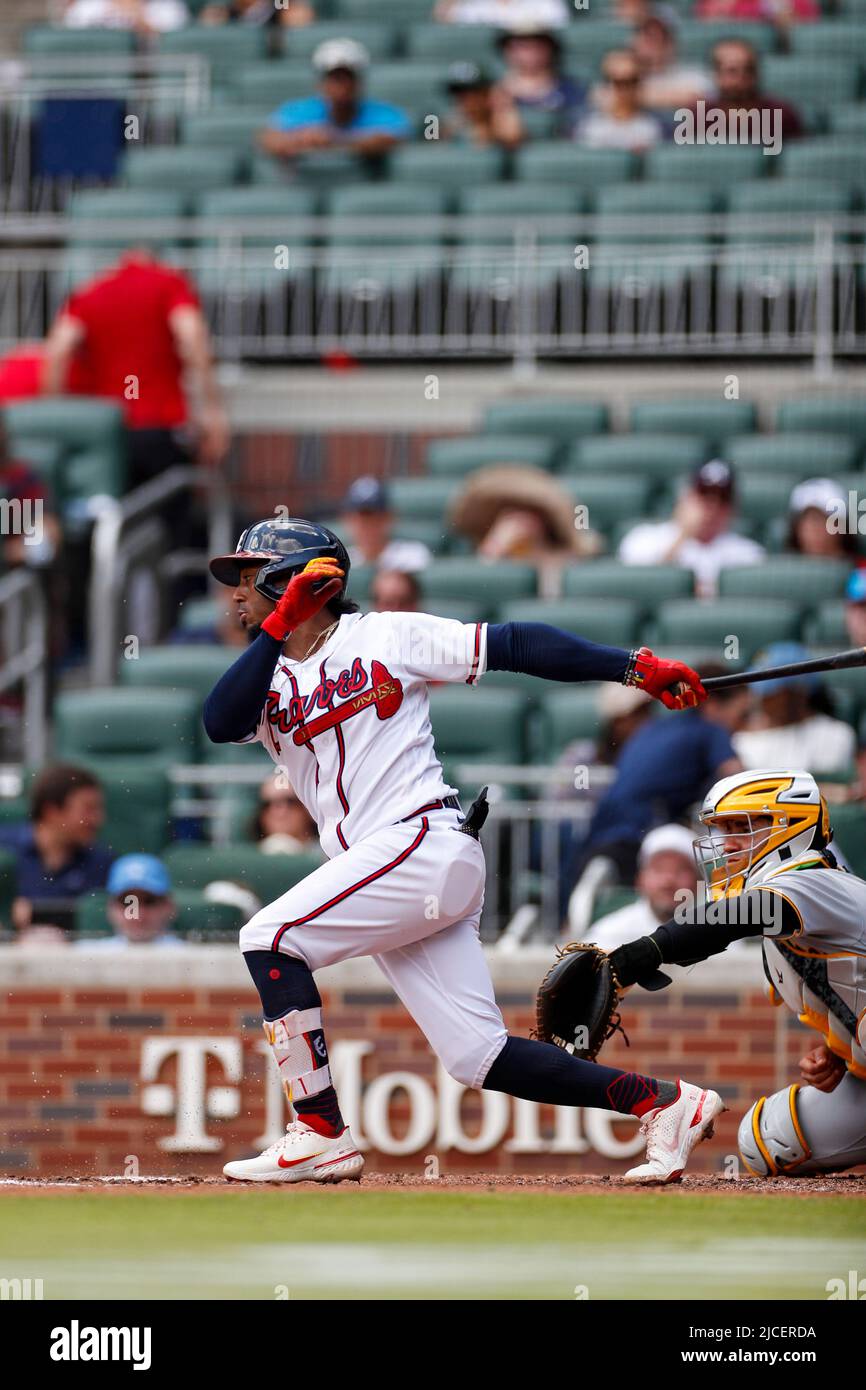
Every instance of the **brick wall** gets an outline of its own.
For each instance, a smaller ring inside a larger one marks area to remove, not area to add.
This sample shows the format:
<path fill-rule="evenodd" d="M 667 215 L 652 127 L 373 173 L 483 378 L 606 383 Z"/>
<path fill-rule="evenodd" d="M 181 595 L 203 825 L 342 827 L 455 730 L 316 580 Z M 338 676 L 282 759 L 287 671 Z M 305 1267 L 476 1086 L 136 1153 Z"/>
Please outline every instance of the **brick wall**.
<path fill-rule="evenodd" d="M 59 956 L 0 948 L 0 1174 L 12 1175 L 217 1173 L 225 1159 L 262 1147 L 284 1124 L 277 1072 L 264 1050 L 256 998 L 237 953 L 228 947 L 104 955 L 75 951 Z M 559 1111 L 459 1089 L 437 1066 L 422 1036 L 368 962 L 355 961 L 320 974 L 332 1060 L 347 1117 L 359 1128 L 371 1168 L 418 1172 L 433 1158 L 443 1172 L 464 1169 L 525 1173 L 622 1172 L 637 1144 L 635 1124 L 597 1112 Z M 759 961 L 713 962 L 658 996 L 631 992 L 623 1016 L 631 1047 L 618 1038 L 606 1049 L 605 1060 L 664 1076 L 682 1075 L 720 1088 L 732 1108 L 713 1143 L 698 1150 L 696 1169 L 720 1169 L 735 1150 L 736 1123 L 752 1099 L 795 1078 L 795 1063 L 811 1037 L 781 1010 L 773 1010 L 762 998 Z M 536 952 L 526 958 L 491 961 L 498 994 L 510 1030 L 526 1036 L 532 1025 L 533 989 L 550 959 Z"/>

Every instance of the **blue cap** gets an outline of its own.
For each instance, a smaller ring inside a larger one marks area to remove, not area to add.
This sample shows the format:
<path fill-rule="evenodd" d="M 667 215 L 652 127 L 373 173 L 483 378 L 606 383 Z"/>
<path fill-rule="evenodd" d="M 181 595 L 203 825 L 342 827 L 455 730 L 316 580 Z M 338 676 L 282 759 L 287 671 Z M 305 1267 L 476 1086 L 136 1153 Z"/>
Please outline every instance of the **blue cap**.
<path fill-rule="evenodd" d="M 851 573 L 846 588 L 846 597 L 849 601 L 857 603 L 866 602 L 866 569 L 858 568 Z"/>
<path fill-rule="evenodd" d="M 780 641 L 770 645 L 759 656 L 755 663 L 755 668 L 761 670 L 773 667 L 797 663 L 809 660 L 811 654 L 802 644 L 792 641 Z M 771 695 L 783 689 L 802 687 L 813 693 L 821 686 L 819 676 L 812 674 L 802 674 L 797 676 L 782 677 L 758 683 L 755 688 L 759 695 Z"/>
<path fill-rule="evenodd" d="M 390 510 L 387 490 L 383 481 L 368 475 L 356 479 L 352 484 L 343 501 L 343 510 L 347 512 L 365 512 L 376 513 Z"/>
<path fill-rule="evenodd" d="M 106 889 L 110 895 L 117 896 L 139 889 L 157 896 L 168 896 L 171 891 L 171 879 L 162 861 L 155 856 L 147 854 L 129 854 L 120 857 L 111 866 Z"/>

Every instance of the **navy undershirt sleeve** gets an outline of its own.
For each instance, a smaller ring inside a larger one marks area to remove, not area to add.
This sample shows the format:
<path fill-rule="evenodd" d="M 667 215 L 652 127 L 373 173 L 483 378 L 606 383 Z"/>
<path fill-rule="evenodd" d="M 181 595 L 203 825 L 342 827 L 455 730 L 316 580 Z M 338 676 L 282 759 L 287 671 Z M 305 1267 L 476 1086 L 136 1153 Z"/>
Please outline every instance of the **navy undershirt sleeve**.
<path fill-rule="evenodd" d="M 595 643 L 550 625 L 532 622 L 511 622 L 503 624 L 489 624 L 487 631 L 487 669 L 520 672 L 560 682 L 604 681 L 621 683 L 627 670 L 630 654 L 627 650 Z"/>
<path fill-rule="evenodd" d="M 276 665 L 282 650 L 282 642 L 264 632 L 260 632 L 253 642 L 221 677 L 205 700 L 203 708 L 203 724 L 210 740 L 215 743 L 226 743 L 243 739 L 255 730 L 264 707 Z"/>

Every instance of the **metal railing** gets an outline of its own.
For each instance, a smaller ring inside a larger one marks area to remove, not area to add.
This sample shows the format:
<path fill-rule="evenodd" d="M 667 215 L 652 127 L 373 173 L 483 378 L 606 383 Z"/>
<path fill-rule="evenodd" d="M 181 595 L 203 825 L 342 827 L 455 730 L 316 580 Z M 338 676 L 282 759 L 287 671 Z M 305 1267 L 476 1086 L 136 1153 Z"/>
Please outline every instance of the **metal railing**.
<path fill-rule="evenodd" d="M 365 358 L 447 357 L 509 359 L 530 369 L 539 357 L 759 354 L 812 359 L 817 374 L 827 376 L 837 355 L 858 358 L 866 354 L 866 215 L 777 216 L 715 215 L 688 218 L 658 215 L 639 219 L 600 216 L 519 218 L 504 225 L 502 218 L 363 217 L 346 224 L 324 217 L 148 220 L 146 237 L 198 282 L 220 355 L 225 359 L 315 360 L 334 350 Z M 70 287 L 115 260 L 119 246 L 141 240 L 143 224 L 48 217 L 8 217 L 0 227 L 0 347 L 41 335 Z M 588 265 L 575 268 L 575 247 L 585 247 Z"/>
<path fill-rule="evenodd" d="M 42 578 L 39 573 L 22 567 L 9 572 L 0 579 L 0 693 L 21 691 L 21 703 L 18 743 L 22 760 L 39 767 L 45 759 L 48 745 L 48 700 L 49 654 L 48 609 Z"/>

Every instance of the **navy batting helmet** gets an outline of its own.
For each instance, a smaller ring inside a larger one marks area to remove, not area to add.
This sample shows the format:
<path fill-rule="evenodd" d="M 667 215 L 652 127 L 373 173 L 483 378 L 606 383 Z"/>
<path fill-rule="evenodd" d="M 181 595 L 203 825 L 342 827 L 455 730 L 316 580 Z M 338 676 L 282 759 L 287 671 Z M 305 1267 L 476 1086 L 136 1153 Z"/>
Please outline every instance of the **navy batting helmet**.
<path fill-rule="evenodd" d="M 260 564 L 253 588 L 276 604 L 293 575 L 302 571 L 311 560 L 325 556 L 334 558 L 344 572 L 341 591 L 334 599 L 342 599 L 346 593 L 350 568 L 349 555 L 342 541 L 327 527 L 298 518 L 289 517 L 284 520 L 269 518 L 253 524 L 242 533 L 234 553 L 216 557 L 210 561 L 209 570 L 220 583 L 235 586 L 239 581 L 241 569 L 251 564 Z"/>

